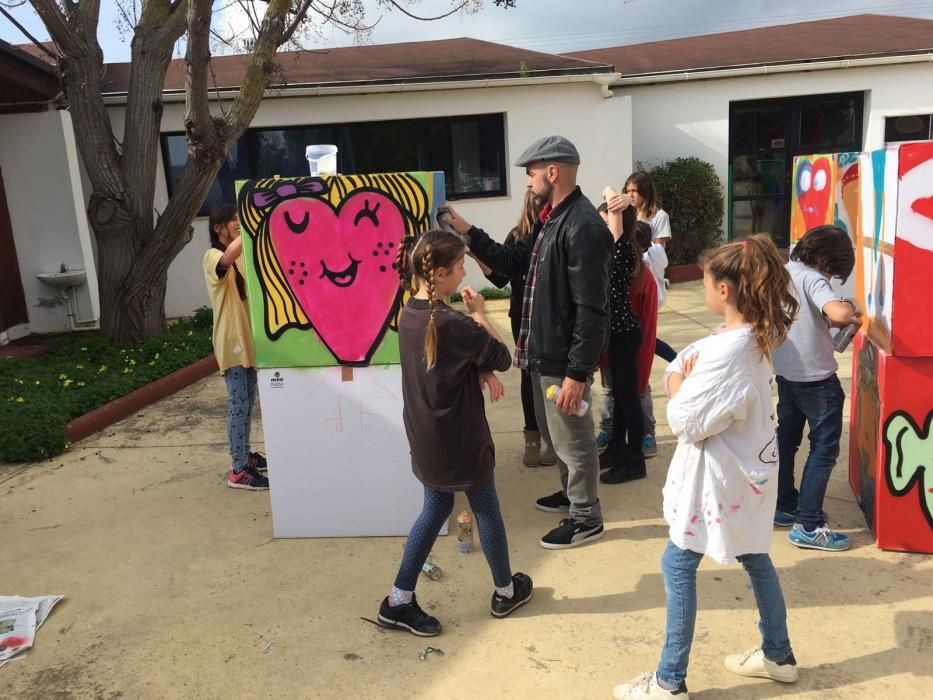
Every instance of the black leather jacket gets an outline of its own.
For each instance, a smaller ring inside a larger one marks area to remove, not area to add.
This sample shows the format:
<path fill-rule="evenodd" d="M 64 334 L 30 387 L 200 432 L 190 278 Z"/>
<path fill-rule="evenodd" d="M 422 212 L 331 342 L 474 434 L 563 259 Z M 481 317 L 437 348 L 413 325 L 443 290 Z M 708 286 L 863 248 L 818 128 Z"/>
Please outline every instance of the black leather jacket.
<path fill-rule="evenodd" d="M 544 236 L 539 251 L 528 351 L 528 369 L 546 376 L 567 377 L 583 382 L 593 374 L 606 347 L 608 334 L 608 281 L 613 245 L 612 234 L 588 199 L 577 188 L 552 211 L 546 223 L 536 222 L 533 232 L 514 245 L 505 246 L 493 240 L 481 229 L 472 226 L 467 235 L 471 252 L 495 272 L 512 277 L 527 274 L 533 245 L 539 236 Z"/>

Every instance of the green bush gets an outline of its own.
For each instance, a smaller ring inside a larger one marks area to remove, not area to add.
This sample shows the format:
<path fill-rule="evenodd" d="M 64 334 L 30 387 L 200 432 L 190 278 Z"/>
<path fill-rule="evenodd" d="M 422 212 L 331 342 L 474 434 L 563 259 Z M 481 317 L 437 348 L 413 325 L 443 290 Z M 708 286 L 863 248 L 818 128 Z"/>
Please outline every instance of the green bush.
<path fill-rule="evenodd" d="M 41 460 L 58 454 L 66 448 L 65 427 L 69 421 L 170 373 L 210 355 L 212 351 L 210 324 L 205 328 L 192 319 L 183 319 L 169 328 L 164 334 L 136 346 L 118 346 L 102 335 L 70 335 L 54 340 L 46 354 L 38 357 L 0 360 L 0 461 L 13 462 Z"/>
<path fill-rule="evenodd" d="M 722 185 L 712 165 L 698 158 L 689 157 L 674 159 L 654 167 L 650 172 L 661 199 L 661 207 L 669 214 L 673 237 L 667 246 L 666 251 L 671 265 L 696 263 L 701 252 L 719 243 L 723 219 L 723 194 Z"/>
<path fill-rule="evenodd" d="M 202 306 L 195 311 L 192 318 L 192 322 L 195 327 L 210 329 L 212 330 L 213 326 L 213 308 L 206 306 Z"/>
<path fill-rule="evenodd" d="M 508 299 L 511 295 L 511 289 L 509 285 L 501 289 L 496 287 L 487 287 L 480 290 L 480 294 L 487 300 L 494 299 Z M 462 296 L 459 292 L 449 296 L 449 302 L 454 303 L 462 302 Z"/>

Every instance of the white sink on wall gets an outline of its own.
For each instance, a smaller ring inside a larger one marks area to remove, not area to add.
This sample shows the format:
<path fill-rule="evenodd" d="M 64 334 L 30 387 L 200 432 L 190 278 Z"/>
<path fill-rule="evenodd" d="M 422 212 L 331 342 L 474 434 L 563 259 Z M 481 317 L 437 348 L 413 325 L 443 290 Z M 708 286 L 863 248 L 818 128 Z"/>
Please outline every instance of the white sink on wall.
<path fill-rule="evenodd" d="M 63 289 L 78 286 L 82 284 L 86 281 L 86 274 L 84 270 L 76 269 L 50 273 L 40 273 L 35 276 L 45 284 L 54 287 Z"/>

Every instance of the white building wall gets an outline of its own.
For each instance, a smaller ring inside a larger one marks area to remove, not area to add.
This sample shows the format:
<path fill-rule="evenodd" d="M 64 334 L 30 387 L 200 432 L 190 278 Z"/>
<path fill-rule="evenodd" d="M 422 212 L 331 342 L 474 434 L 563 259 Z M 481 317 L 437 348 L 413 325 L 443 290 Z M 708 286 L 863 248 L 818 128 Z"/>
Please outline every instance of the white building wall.
<path fill-rule="evenodd" d="M 457 201 L 452 203 L 466 219 L 502 239 L 518 220 L 526 180 L 523 170 L 510 165 L 534 139 L 558 132 L 573 141 L 581 153 L 580 184 L 585 194 L 596 203 L 605 184 L 621 185 L 632 165 L 632 135 L 631 99 L 625 95 L 604 99 L 599 86 L 589 82 L 550 85 L 319 97 L 265 98 L 251 126 L 267 127 L 505 112 L 506 120 L 508 196 Z M 206 218 L 197 218 L 193 241 L 180 253 L 169 270 L 166 312 L 170 317 L 190 314 L 194 309 L 209 303 L 200 262 L 208 243 Z M 166 103 L 162 131 L 183 130 L 183 103 Z M 160 158 L 155 207 L 160 210 L 168 200 L 164 174 Z M 489 285 L 474 262 L 468 261 L 468 283 L 480 288 Z M 110 110 L 117 134 L 122 132 L 123 108 Z M 279 173 L 286 176 L 306 173 Z"/>
<path fill-rule="evenodd" d="M 695 156 L 713 164 L 725 188 L 728 184 L 729 102 L 828 93 L 865 91 L 862 150 L 876 149 L 884 145 L 884 119 L 889 116 L 933 112 L 933 67 L 924 63 L 775 74 L 739 78 L 663 83 L 636 87 L 614 88 L 615 93 L 631 97 L 633 108 L 633 160 L 649 165 L 683 156 Z"/>
<path fill-rule="evenodd" d="M 40 273 L 58 272 L 62 263 L 70 269 L 85 269 L 88 281 L 76 290 L 78 319 L 96 321 L 99 317 L 97 278 L 84 202 L 84 196 L 71 117 L 67 111 L 52 111 L 42 113 L 0 115 L 0 161 L 29 320 L 29 331 L 35 333 L 63 332 L 70 329 L 66 305 L 60 291 L 41 283 L 35 276 Z"/>

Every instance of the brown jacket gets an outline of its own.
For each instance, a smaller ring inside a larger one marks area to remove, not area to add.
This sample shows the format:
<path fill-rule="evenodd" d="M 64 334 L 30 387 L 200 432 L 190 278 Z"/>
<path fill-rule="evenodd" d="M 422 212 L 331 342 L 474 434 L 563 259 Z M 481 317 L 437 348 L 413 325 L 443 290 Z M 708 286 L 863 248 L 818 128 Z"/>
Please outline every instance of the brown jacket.
<path fill-rule="evenodd" d="M 412 297 L 402 312 L 399 324 L 399 337 L 404 405 L 403 415 L 410 446 L 413 473 L 427 487 L 443 492 L 467 491 L 484 481 L 491 473 L 495 465 L 494 445 L 485 415 L 483 394 L 479 384 L 479 373 L 487 371 L 505 371 L 511 366 L 508 348 L 470 318 L 439 301 L 436 316 L 438 349 L 435 367 L 428 372 L 424 356 L 424 338 L 430 314 L 429 302 Z"/>

